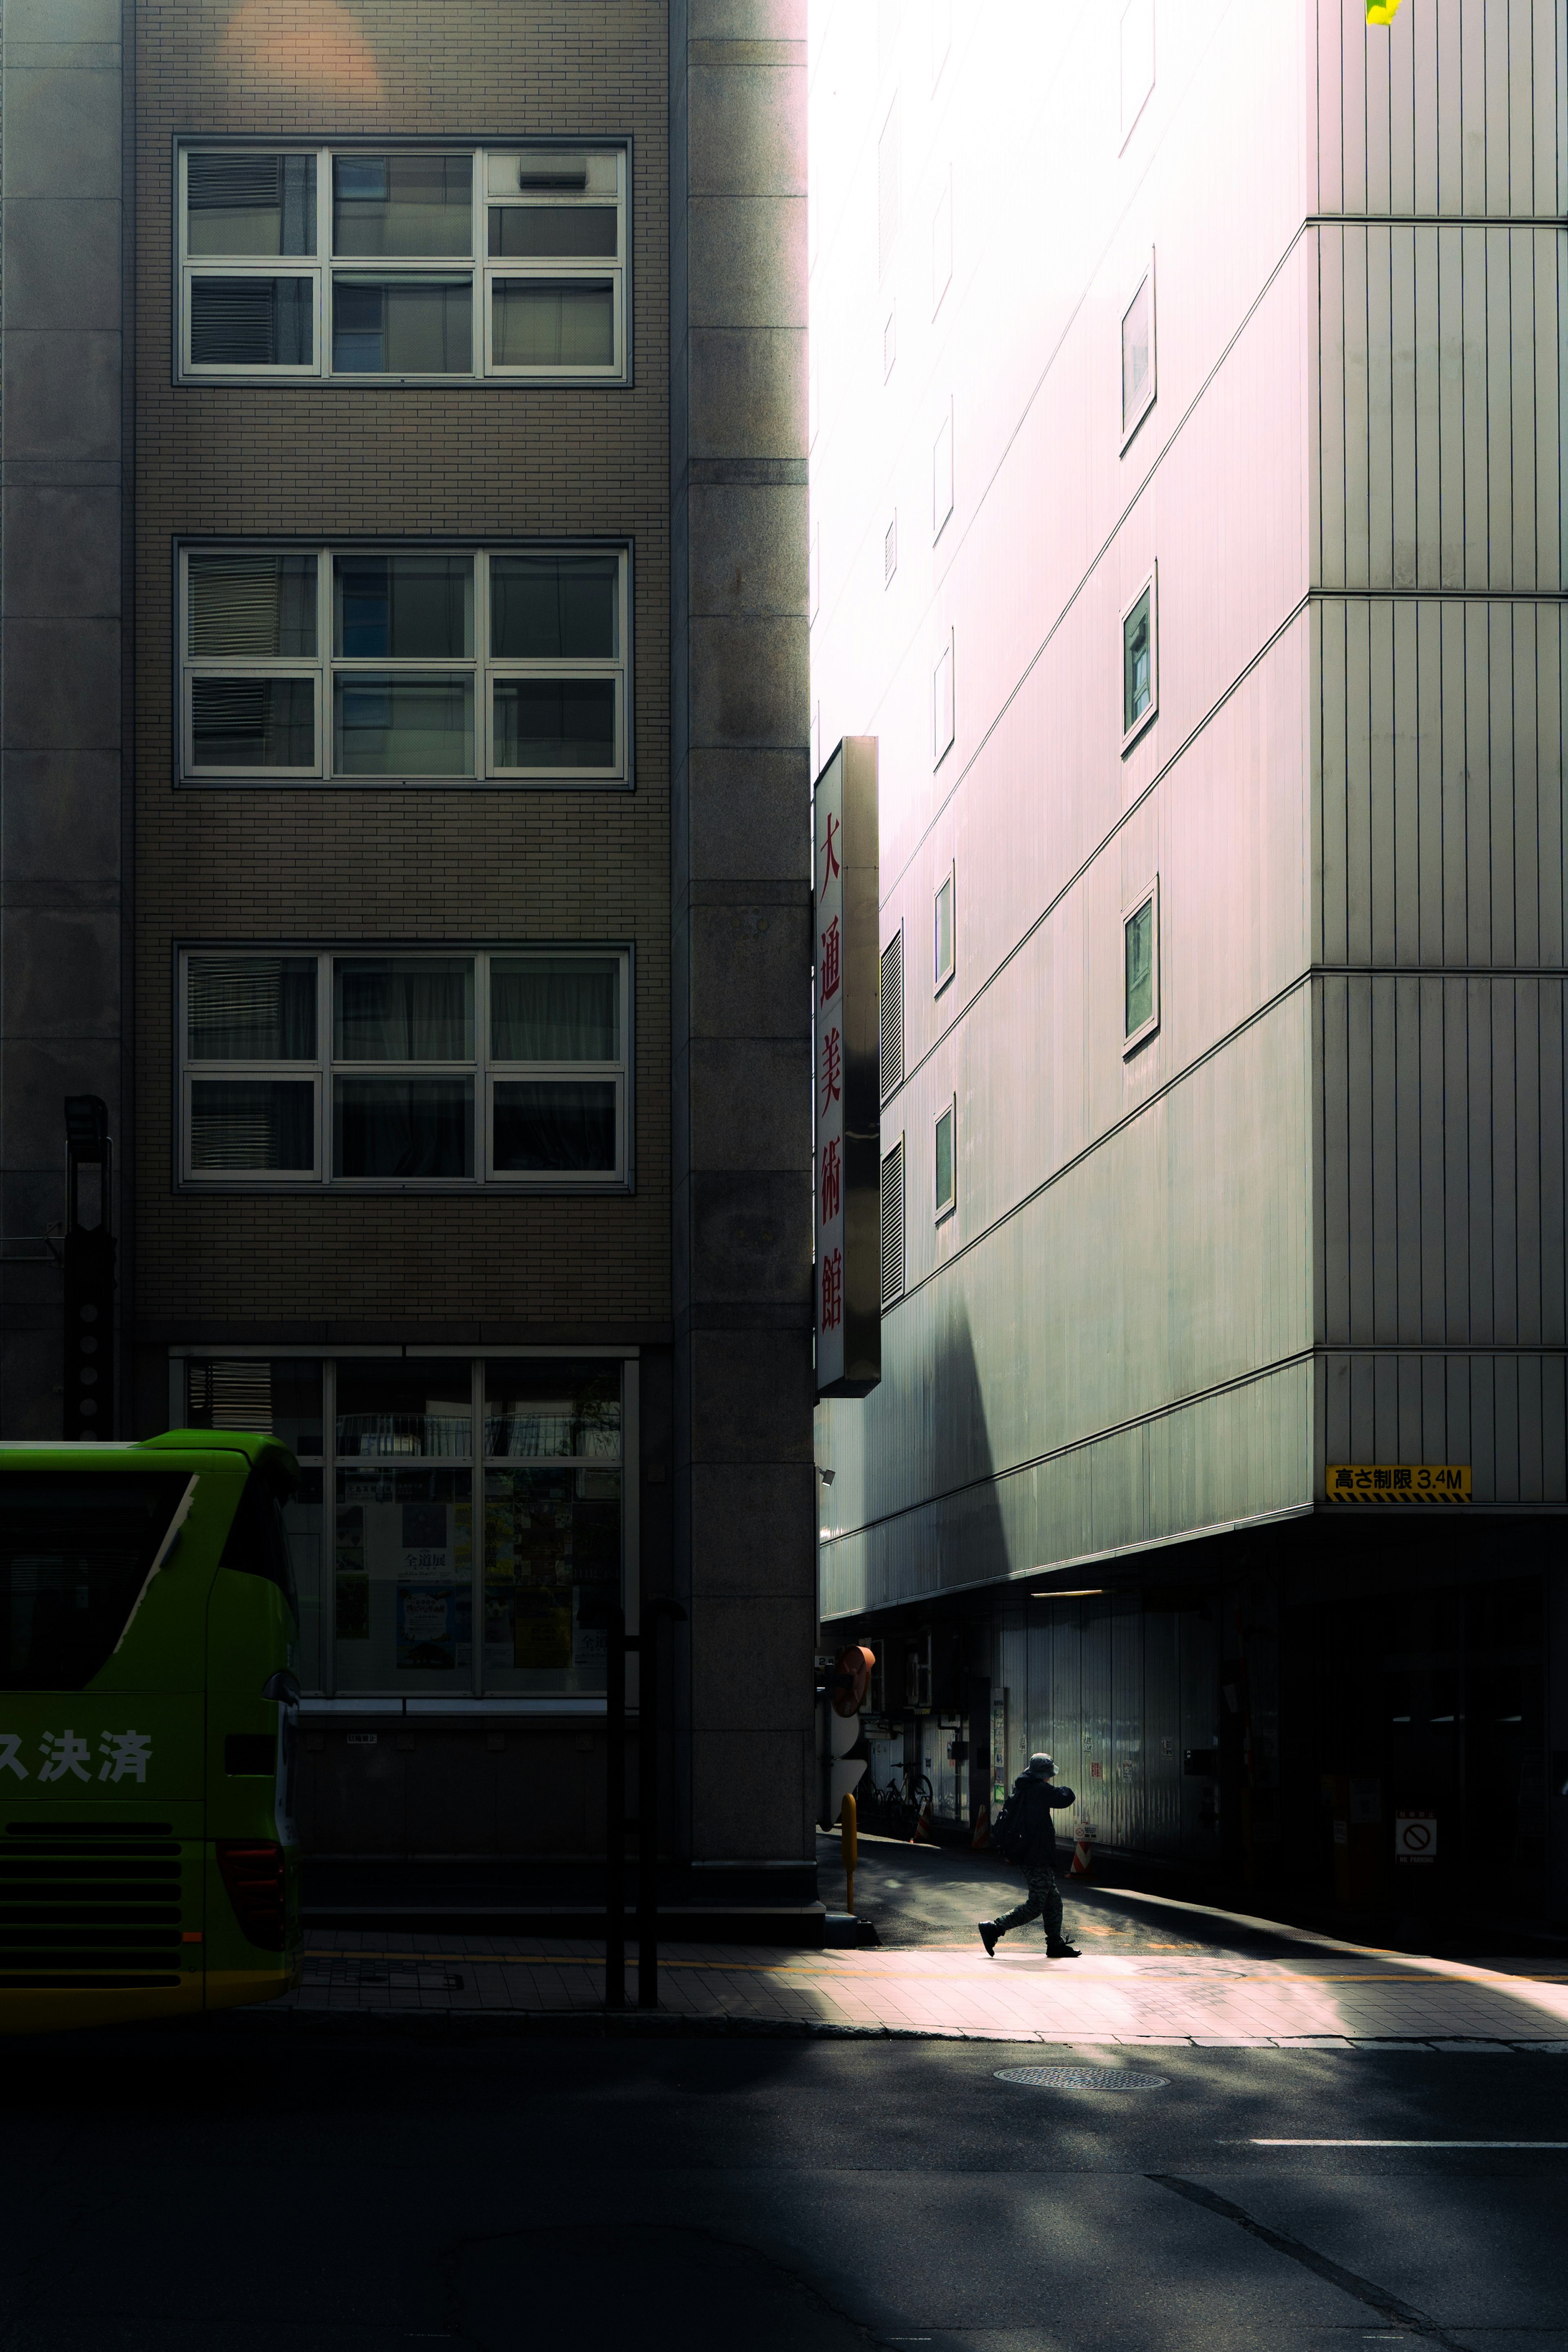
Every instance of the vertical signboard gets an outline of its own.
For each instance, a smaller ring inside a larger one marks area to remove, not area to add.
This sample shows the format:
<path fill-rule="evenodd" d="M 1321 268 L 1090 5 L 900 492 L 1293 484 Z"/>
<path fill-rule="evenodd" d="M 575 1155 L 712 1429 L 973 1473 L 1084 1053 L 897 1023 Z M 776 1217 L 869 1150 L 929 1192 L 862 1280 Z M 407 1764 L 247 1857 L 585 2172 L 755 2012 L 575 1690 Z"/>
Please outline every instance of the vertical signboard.
<path fill-rule="evenodd" d="M 879 887 L 877 742 L 873 737 L 841 740 L 818 780 L 814 796 L 814 960 L 815 1297 L 817 1387 L 820 1397 L 863 1397 L 881 1378 L 879 983 L 878 966 Z"/>

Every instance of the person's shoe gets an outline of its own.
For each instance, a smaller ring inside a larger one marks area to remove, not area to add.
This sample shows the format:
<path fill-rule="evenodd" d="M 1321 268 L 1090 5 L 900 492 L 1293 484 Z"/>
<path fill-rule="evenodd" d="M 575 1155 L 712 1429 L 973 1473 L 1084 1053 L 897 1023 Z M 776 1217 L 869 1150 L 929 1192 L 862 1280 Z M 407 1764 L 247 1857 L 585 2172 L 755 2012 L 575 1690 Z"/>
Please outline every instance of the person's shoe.
<path fill-rule="evenodd" d="M 994 1957 L 995 1949 L 999 1937 L 999 1931 L 994 1923 L 987 1921 L 977 1923 L 977 1930 L 985 1948 L 988 1957 Z"/>
<path fill-rule="evenodd" d="M 1074 1958 L 1082 1956 L 1079 1950 L 1064 1941 L 1048 1942 L 1047 1950 L 1047 1957 L 1052 1958 Z"/>

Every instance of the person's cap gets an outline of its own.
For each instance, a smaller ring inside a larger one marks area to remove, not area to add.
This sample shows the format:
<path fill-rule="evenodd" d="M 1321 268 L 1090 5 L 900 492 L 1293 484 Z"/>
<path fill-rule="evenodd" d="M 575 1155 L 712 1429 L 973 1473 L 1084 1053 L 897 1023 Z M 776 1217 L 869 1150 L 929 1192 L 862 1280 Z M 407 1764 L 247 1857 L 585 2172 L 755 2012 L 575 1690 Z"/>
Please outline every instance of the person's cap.
<path fill-rule="evenodd" d="M 1047 1754 L 1038 1753 L 1031 1756 L 1027 1768 L 1030 1774 L 1047 1780 L 1053 1780 L 1055 1769 L 1053 1759 Z"/>

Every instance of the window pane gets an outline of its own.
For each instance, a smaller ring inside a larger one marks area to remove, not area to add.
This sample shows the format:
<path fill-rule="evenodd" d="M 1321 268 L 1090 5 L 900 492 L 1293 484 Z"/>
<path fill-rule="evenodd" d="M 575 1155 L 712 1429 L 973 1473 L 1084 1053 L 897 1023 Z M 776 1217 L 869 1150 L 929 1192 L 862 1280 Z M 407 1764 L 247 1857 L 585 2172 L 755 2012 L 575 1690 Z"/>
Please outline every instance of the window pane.
<path fill-rule="evenodd" d="M 493 363 L 502 367 L 607 368 L 614 362 L 614 303 L 612 280 L 503 279 L 493 281 Z"/>
<path fill-rule="evenodd" d="M 196 1080 L 192 1083 L 191 1164 L 193 1172 L 232 1172 L 250 1170 L 307 1172 L 314 1169 L 314 1087 L 308 1080 Z"/>
<path fill-rule="evenodd" d="M 339 1361 L 337 1383 L 337 1451 L 351 1456 L 463 1455 L 472 1448 L 470 1370 L 468 1360 L 371 1360 L 345 1358 Z"/>
<path fill-rule="evenodd" d="M 79 1691 L 110 1659 L 188 1482 L 184 1473 L 123 1475 L 11 1471 L 0 1484 L 0 1687 Z M 96 1755 L 86 1769 L 98 1772 Z"/>
<path fill-rule="evenodd" d="M 494 1164 L 497 1172 L 614 1172 L 616 1166 L 616 1089 L 613 1082 L 497 1081 L 494 1089 Z"/>
<path fill-rule="evenodd" d="M 1122 331 L 1123 383 L 1123 424 L 1124 429 L 1141 411 L 1147 396 L 1150 371 L 1150 289 L 1145 278 L 1124 318 Z"/>
<path fill-rule="evenodd" d="M 495 555 L 490 560 L 491 651 L 496 656 L 520 660 L 612 659 L 619 656 L 619 556 L 609 552 Z"/>
<path fill-rule="evenodd" d="M 317 559 L 312 555 L 192 555 L 188 566 L 189 650 L 193 656 L 271 656 L 314 657 L 317 651 Z"/>
<path fill-rule="evenodd" d="M 320 1455 L 323 1437 L 321 1365 L 314 1360 L 190 1360 L 187 1369 L 186 1426 L 202 1429 L 241 1430 L 276 1434 L 298 1454 Z"/>
<path fill-rule="evenodd" d="M 619 1458 L 622 1448 L 621 1369 L 619 1363 L 538 1360 L 496 1360 L 486 1365 L 485 1452 L 490 1456 Z"/>
<path fill-rule="evenodd" d="M 485 1476 L 485 1656 L 487 1687 L 498 1690 L 603 1690 L 609 1624 L 622 1596 L 621 1475 L 619 1469 L 489 1469 Z"/>
<path fill-rule="evenodd" d="M 609 206 L 491 206 L 488 216 L 488 252 L 494 258 L 564 257 L 615 257 L 618 252 L 618 213 Z"/>
<path fill-rule="evenodd" d="M 466 374 L 473 373 L 471 280 L 348 278 L 339 276 L 333 281 L 333 368 L 336 373 Z"/>
<path fill-rule="evenodd" d="M 305 1468 L 301 1473 L 298 1487 L 283 1507 L 295 1581 L 300 1641 L 299 1680 L 307 1692 L 320 1691 L 323 1682 L 323 1546 L 325 1515 L 323 1506 L 323 1472 L 319 1468 Z"/>
<path fill-rule="evenodd" d="M 1153 903 L 1150 899 L 1131 917 L 1125 926 L 1125 1034 L 1131 1035 L 1154 1016 L 1153 940 L 1154 929 Z"/>
<path fill-rule="evenodd" d="M 460 1061 L 473 1058 L 473 964 L 470 959 L 337 959 L 334 968 L 334 1057 L 343 1061 Z"/>
<path fill-rule="evenodd" d="M 491 962 L 491 1055 L 497 1061 L 614 1061 L 619 1052 L 620 966 L 616 961 L 559 958 L 497 959 Z"/>
<path fill-rule="evenodd" d="M 315 957 L 191 956 L 187 972 L 188 1055 L 193 1059 L 265 1062 L 315 1058 L 317 1019 L 317 964 Z"/>
<path fill-rule="evenodd" d="M 308 278 L 259 276 L 221 277 L 203 274 L 190 279 L 192 364 L 242 367 L 305 366 L 314 364 L 313 280 Z"/>
<path fill-rule="evenodd" d="M 333 158 L 333 253 L 340 256 L 410 257 L 469 255 L 472 251 L 472 160 L 468 154 L 407 153 L 375 156 L 341 156 Z"/>
<path fill-rule="evenodd" d="M 953 887 L 950 879 L 944 883 L 937 894 L 936 903 L 936 938 L 935 944 L 936 975 L 939 981 L 951 970 L 953 962 Z"/>
<path fill-rule="evenodd" d="M 316 765 L 314 684 L 310 678 L 267 678 L 245 676 L 223 677 L 203 675 L 193 679 L 193 760 L 197 769 L 303 769 Z"/>
<path fill-rule="evenodd" d="M 348 658 L 405 659 L 462 658 L 474 653 L 473 559 L 468 555 L 413 554 L 385 556 L 338 554 L 334 559 L 334 650 Z"/>
<path fill-rule="evenodd" d="M 334 1174 L 340 1178 L 398 1179 L 463 1179 L 474 1175 L 472 1079 L 382 1079 L 339 1077 L 334 1086 Z"/>
<path fill-rule="evenodd" d="M 935 1196 L 936 1208 L 941 1209 L 951 1203 L 953 1197 L 953 1114 L 949 1109 L 938 1118 L 936 1127 Z"/>
<path fill-rule="evenodd" d="M 495 763 L 499 769 L 601 770 L 615 766 L 615 685 L 612 679 L 497 679 L 494 686 Z"/>
<path fill-rule="evenodd" d="M 1131 728 L 1150 708 L 1152 694 L 1150 593 L 1146 590 L 1124 624 L 1124 729 Z"/>
<path fill-rule="evenodd" d="M 197 152 L 187 155 L 187 250 L 191 255 L 239 256 L 313 256 L 316 251 L 316 156 Z"/>
<path fill-rule="evenodd" d="M 334 1516 L 334 1613 L 337 1683 L 340 1691 L 468 1689 L 472 1682 L 472 1478 L 469 1470 L 395 1468 L 389 1464 L 339 1471 Z"/>
<path fill-rule="evenodd" d="M 359 675 L 340 673 L 334 679 L 334 769 L 340 775 L 469 776 L 474 773 L 473 683 L 471 677 Z"/>

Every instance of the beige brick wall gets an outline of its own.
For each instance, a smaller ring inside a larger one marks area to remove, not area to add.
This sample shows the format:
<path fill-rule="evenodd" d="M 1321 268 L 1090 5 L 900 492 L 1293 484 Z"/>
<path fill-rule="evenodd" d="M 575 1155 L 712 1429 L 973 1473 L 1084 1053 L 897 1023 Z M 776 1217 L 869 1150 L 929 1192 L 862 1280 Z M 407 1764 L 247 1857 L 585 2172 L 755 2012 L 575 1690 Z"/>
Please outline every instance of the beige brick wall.
<path fill-rule="evenodd" d="M 652 0 L 243 0 L 233 9 L 192 0 L 149 0 L 138 10 L 135 752 L 136 1320 L 144 1331 L 220 1324 L 395 1325 L 413 1339 L 445 1325 L 655 1327 L 670 1317 L 668 343 L 665 9 Z M 366 941 L 630 940 L 635 944 L 635 1195 L 611 1199 L 178 1195 L 173 1186 L 172 948 L 191 938 Z M 172 548 L 180 534 L 624 533 L 634 542 L 634 791 L 174 789 Z M 619 390 L 174 387 L 170 377 L 174 133 L 632 137 L 632 387 Z"/>

